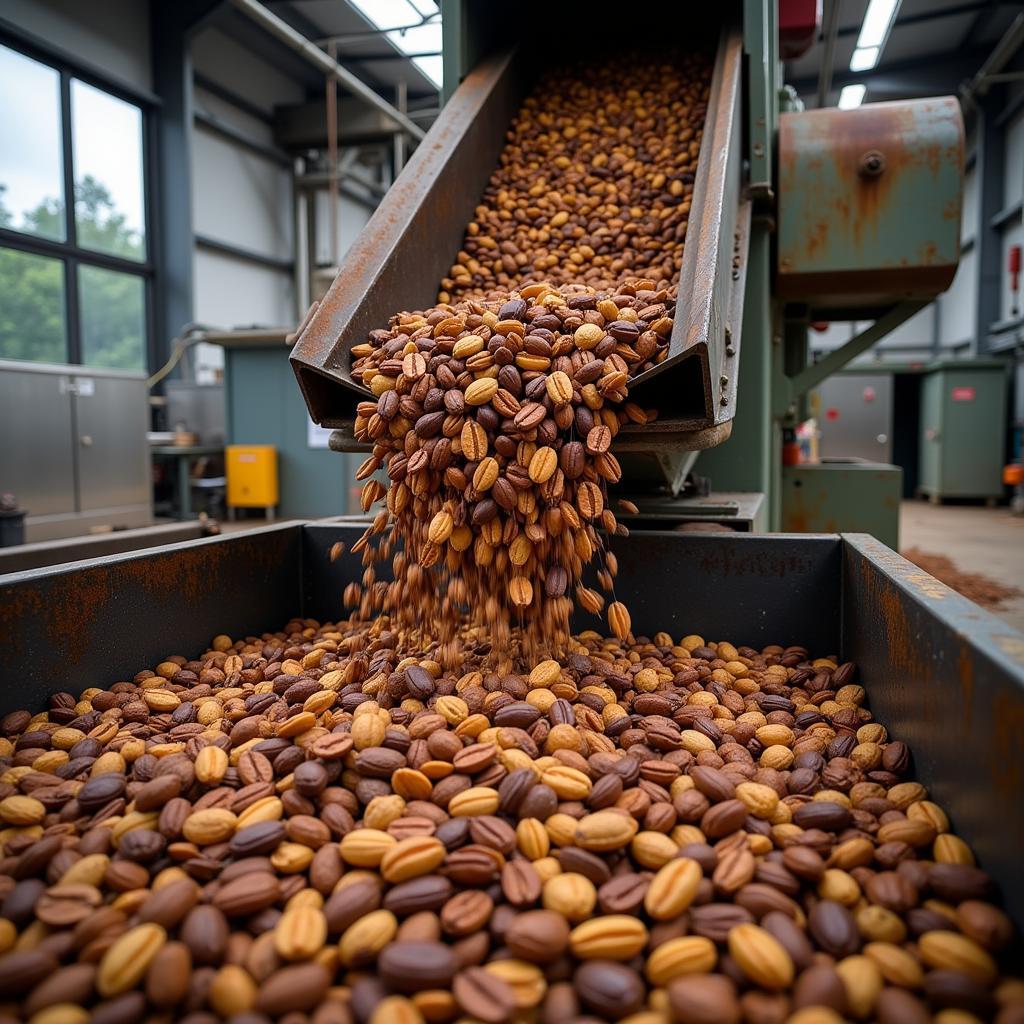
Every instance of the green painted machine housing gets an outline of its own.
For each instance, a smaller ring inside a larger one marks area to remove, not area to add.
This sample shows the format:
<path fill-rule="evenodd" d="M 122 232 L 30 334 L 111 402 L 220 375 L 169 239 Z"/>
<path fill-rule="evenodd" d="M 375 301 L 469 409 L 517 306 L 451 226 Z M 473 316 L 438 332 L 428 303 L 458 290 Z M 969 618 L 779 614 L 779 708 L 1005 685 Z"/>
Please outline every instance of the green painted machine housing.
<path fill-rule="evenodd" d="M 333 516 L 357 509 L 349 490 L 359 461 L 354 455 L 339 455 L 323 447 L 310 447 L 309 419 L 303 399 L 288 368 L 288 348 L 281 333 L 280 339 L 221 341 L 225 350 L 225 371 L 228 441 L 233 444 L 271 444 L 276 445 L 281 499 L 276 513 L 282 518 L 307 518 Z"/>
<path fill-rule="evenodd" d="M 942 361 L 932 365 L 923 379 L 920 432 L 920 492 L 937 502 L 947 498 L 997 499 L 1003 495 L 1002 471 L 1005 461 L 1005 434 L 1007 391 L 1007 366 L 1000 360 Z"/>
<path fill-rule="evenodd" d="M 783 300 L 805 302 L 818 314 L 887 308 L 899 300 L 928 300 L 950 286 L 959 260 L 964 154 L 964 127 L 959 105 L 954 96 L 920 100 L 870 104 L 853 110 L 824 109 L 782 114 L 779 119 L 778 248 L 777 294 Z"/>
<path fill-rule="evenodd" d="M 785 532 L 844 532 L 852 522 L 862 532 L 868 533 L 894 550 L 899 550 L 899 515 L 902 486 L 902 470 L 898 466 L 853 459 L 832 459 L 817 463 L 782 467 L 782 516 L 781 529 Z"/>

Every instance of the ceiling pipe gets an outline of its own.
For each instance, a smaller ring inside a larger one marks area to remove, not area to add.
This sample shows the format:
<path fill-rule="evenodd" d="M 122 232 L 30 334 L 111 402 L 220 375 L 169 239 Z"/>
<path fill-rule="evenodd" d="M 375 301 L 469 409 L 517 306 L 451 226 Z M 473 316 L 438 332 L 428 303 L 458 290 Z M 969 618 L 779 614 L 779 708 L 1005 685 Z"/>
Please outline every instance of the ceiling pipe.
<path fill-rule="evenodd" d="M 984 97 L 991 86 L 999 80 L 997 77 L 1014 56 L 1024 42 L 1024 12 L 1016 17 L 984 63 L 968 84 L 961 91 L 962 104 L 966 107 L 973 107 L 976 103 L 976 97 Z"/>
<path fill-rule="evenodd" d="M 317 46 L 287 23 L 256 0 L 231 0 L 234 7 L 305 58 L 325 74 L 333 78 L 349 91 L 390 118 L 398 128 L 417 141 L 422 140 L 426 134 L 423 129 Z"/>
<path fill-rule="evenodd" d="M 817 99 L 817 108 L 825 108 L 832 85 L 833 66 L 839 27 L 839 16 L 841 4 L 841 0 L 830 0 L 825 31 L 825 46 L 822 65 L 819 75 Z"/>

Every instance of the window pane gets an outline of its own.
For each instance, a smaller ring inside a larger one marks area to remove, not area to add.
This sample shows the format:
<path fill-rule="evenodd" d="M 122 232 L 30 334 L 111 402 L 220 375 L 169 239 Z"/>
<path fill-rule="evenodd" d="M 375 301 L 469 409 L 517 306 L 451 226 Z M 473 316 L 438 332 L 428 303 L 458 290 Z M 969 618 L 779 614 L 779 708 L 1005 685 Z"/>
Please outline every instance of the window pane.
<path fill-rule="evenodd" d="M 71 97 L 75 187 L 75 209 L 77 240 L 82 247 L 134 259 L 144 259 L 146 254 L 143 192 L 142 115 L 139 108 L 77 80 L 71 80 Z"/>
<path fill-rule="evenodd" d="M 78 280 L 82 353 L 82 363 L 86 365 L 143 370 L 146 364 L 145 287 L 144 279 L 136 275 L 81 265 Z"/>
<path fill-rule="evenodd" d="M 4 46 L 0 46 L 0 225 L 57 240 L 64 240 L 65 233 L 60 100 L 60 77 L 57 71 Z"/>
<path fill-rule="evenodd" d="M 67 361 L 63 264 L 60 260 L 31 254 L 8 248 L 0 248 L 0 358 L 62 363 Z"/>

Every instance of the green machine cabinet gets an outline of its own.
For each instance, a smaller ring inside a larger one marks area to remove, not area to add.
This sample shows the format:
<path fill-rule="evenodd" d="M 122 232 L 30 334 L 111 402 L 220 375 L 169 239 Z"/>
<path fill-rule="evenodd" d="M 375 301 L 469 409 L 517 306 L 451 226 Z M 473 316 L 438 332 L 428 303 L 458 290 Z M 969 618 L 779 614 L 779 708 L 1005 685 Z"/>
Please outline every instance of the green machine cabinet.
<path fill-rule="evenodd" d="M 205 340 L 224 346 L 228 442 L 234 444 L 273 444 L 277 450 L 280 491 L 278 515 L 284 519 L 330 517 L 358 509 L 350 490 L 359 459 L 351 455 L 340 456 L 327 448 L 327 432 L 312 426 L 288 363 L 289 346 L 285 342 L 285 331 L 254 330 L 234 332 L 210 332 Z"/>
<path fill-rule="evenodd" d="M 923 379 L 920 432 L 920 492 L 936 503 L 946 498 L 968 498 L 994 500 L 1003 495 L 1002 470 L 1004 464 L 1007 387 L 1006 365 L 999 360 L 972 361 L 945 361 L 932 365 Z"/>
<path fill-rule="evenodd" d="M 901 467 L 853 458 L 836 458 L 814 463 L 782 467 L 782 510 L 781 529 L 785 532 L 839 533 L 855 531 L 869 533 L 896 551 L 899 543 L 899 515 L 902 486 Z"/>

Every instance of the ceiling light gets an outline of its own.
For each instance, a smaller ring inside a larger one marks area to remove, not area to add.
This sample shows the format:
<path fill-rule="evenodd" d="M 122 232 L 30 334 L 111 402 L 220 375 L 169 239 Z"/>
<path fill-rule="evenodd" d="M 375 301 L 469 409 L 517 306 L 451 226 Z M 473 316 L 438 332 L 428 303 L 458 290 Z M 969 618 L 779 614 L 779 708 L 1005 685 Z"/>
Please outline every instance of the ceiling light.
<path fill-rule="evenodd" d="M 849 65 L 851 71 L 858 72 L 870 70 L 875 67 L 878 62 L 880 51 L 880 47 L 866 47 L 855 49 Z"/>
<path fill-rule="evenodd" d="M 839 110 L 849 110 L 860 106 L 864 98 L 866 91 L 866 86 L 862 84 L 846 85 L 841 91 L 838 103 Z"/>
<path fill-rule="evenodd" d="M 881 49 L 884 45 L 896 15 L 901 0 L 870 0 L 857 42 L 857 49 L 876 47 Z"/>

